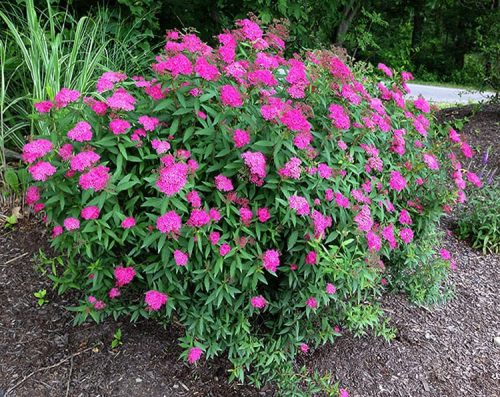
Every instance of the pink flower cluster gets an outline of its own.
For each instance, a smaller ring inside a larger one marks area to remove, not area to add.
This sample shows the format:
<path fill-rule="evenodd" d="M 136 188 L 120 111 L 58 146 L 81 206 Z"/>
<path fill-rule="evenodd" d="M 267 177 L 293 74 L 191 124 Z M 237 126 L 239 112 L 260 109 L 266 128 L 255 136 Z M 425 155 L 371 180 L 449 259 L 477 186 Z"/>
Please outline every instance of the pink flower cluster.
<path fill-rule="evenodd" d="M 147 307 L 148 310 L 152 311 L 156 311 L 160 310 L 163 305 L 165 305 L 169 297 L 165 294 L 155 290 L 151 290 L 145 293 L 145 300 Z"/>

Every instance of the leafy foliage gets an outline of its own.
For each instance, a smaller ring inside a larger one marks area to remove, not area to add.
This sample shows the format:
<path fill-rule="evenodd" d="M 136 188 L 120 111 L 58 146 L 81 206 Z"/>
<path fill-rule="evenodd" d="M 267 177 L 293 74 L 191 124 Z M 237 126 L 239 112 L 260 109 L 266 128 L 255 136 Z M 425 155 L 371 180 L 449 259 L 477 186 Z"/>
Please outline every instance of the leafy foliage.
<path fill-rule="evenodd" d="M 487 185 L 481 189 L 475 190 L 469 197 L 469 201 L 467 207 L 458 219 L 458 224 L 457 233 L 460 238 L 469 240 L 474 248 L 481 250 L 484 253 L 500 253 L 500 203 L 498 199 L 500 192 L 500 188 L 497 184 Z"/>
<path fill-rule="evenodd" d="M 408 274 L 430 226 L 438 220 L 445 206 L 463 198 L 462 189 L 443 189 L 453 169 L 455 181 L 461 178 L 461 166 L 451 154 L 452 146 L 468 148 L 455 131 L 436 125 L 425 100 L 406 103 L 402 96 L 411 74 L 398 75 L 382 64 L 376 71 L 357 65 L 351 68 L 331 51 L 310 51 L 305 59 L 284 57 L 284 38 L 288 35 L 281 23 L 263 30 L 254 20 L 237 21 L 237 28 L 219 36 L 217 48 L 209 47 L 195 35 L 169 31 L 165 48 L 152 67 L 154 74 L 131 79 L 119 72 L 107 72 L 97 81 L 97 93 L 83 99 L 78 91 L 63 89 L 48 100 L 35 104 L 39 112 L 33 119 L 54 125 L 53 134 L 30 142 L 24 148 L 23 157 L 36 184 L 27 191 L 27 202 L 47 215 L 47 223 L 53 227 L 53 247 L 65 257 L 52 265 L 52 279 L 60 292 L 75 288 L 87 295 L 74 310 L 78 324 L 90 317 L 99 322 L 106 316 L 128 316 L 133 322 L 142 317 L 181 322 L 186 332 L 179 342 L 189 363 L 226 353 L 232 365 L 230 379 L 249 380 L 259 386 L 265 381 L 278 380 L 282 386 L 302 376 L 293 369 L 291 358 L 333 339 L 345 328 L 360 336 L 369 329 L 388 339 L 394 335 L 377 300 L 394 273 L 402 287 L 416 278 Z M 337 387 L 321 377 L 303 387 Z M 429 287 L 443 280 L 431 272 L 425 281 Z"/>

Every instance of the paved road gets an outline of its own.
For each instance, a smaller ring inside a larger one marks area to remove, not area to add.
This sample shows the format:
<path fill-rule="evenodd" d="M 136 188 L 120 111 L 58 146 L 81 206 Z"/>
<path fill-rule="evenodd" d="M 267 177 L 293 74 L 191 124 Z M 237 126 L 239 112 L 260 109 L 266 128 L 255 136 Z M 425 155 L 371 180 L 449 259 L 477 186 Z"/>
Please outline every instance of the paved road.
<path fill-rule="evenodd" d="M 484 101 L 488 99 L 489 96 L 494 96 L 493 92 L 480 93 L 476 91 L 472 92 L 463 89 L 434 86 L 426 85 L 408 84 L 411 91 L 407 98 L 417 98 L 420 94 L 428 101 L 434 102 L 455 103 L 464 103 Z"/>

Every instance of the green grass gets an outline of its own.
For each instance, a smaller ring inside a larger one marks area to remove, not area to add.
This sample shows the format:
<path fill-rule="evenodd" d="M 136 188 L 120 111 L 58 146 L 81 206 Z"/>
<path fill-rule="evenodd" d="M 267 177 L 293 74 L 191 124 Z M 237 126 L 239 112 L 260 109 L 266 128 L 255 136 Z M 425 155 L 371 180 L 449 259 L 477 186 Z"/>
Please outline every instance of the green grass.
<path fill-rule="evenodd" d="M 97 77 L 105 71 L 111 70 L 121 71 L 130 74 L 143 70 L 149 65 L 153 53 L 144 43 L 147 37 L 136 30 L 133 25 L 126 21 L 112 22 L 110 13 L 104 9 L 99 9 L 94 17 L 82 17 L 76 21 L 69 13 L 55 9 L 48 0 L 43 9 L 36 8 L 34 0 L 26 0 L 24 7 L 15 7 L 10 2 L 8 7 L 0 6 L 0 41 L 0 180 L 6 167 L 5 146 L 18 151 L 30 135 L 47 135 L 53 132 L 46 123 L 33 116 L 33 104 L 38 101 L 52 98 L 63 87 L 79 90 L 84 95 L 93 90 Z"/>

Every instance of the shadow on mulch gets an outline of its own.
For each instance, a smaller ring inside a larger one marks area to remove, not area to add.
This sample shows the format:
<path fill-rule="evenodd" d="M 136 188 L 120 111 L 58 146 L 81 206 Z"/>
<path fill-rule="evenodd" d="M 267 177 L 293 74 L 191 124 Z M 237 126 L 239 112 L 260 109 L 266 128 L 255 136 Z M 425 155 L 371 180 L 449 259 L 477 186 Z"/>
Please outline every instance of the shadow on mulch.
<path fill-rule="evenodd" d="M 35 271 L 33 256 L 40 248 L 47 249 L 47 238 L 41 228 L 24 220 L 12 231 L 0 230 L 0 397 L 4 397 L 6 391 L 15 387 L 8 395 L 22 397 L 108 396 L 119 397 L 204 396 L 208 397 L 273 395 L 272 391 L 257 391 L 250 387 L 226 384 L 228 364 L 222 359 L 202 363 L 195 368 L 178 359 L 181 351 L 176 345 L 181 330 L 174 328 L 163 329 L 160 325 L 150 322 L 131 323 L 107 321 L 99 325 L 90 323 L 77 327 L 72 327 L 72 315 L 64 309 L 74 303 L 74 295 L 58 296 L 52 291 L 46 277 Z M 354 397 L 371 396 L 490 397 L 500 395 L 500 347 L 494 344 L 493 338 L 500 335 L 500 271 L 500 255 L 481 255 L 449 235 L 445 241 L 445 248 L 449 249 L 457 260 L 458 269 L 450 278 L 456 289 L 456 297 L 445 305 L 429 309 L 412 306 L 402 295 L 384 296 L 383 304 L 398 330 L 398 337 L 389 344 L 376 337 L 355 338 L 346 334 L 334 344 L 319 349 L 307 359 L 307 366 L 335 375 Z M 498 166 L 499 108 L 493 107 L 470 117 L 470 122 L 462 132 L 472 146 L 481 150 L 493 145 L 490 161 Z M 33 293 L 46 288 L 50 303 L 41 307 L 37 306 Z M 113 335 L 118 328 L 122 329 L 123 345 L 114 350 L 110 348 Z M 467 109 L 446 109 L 446 117 L 463 117 Z"/>

